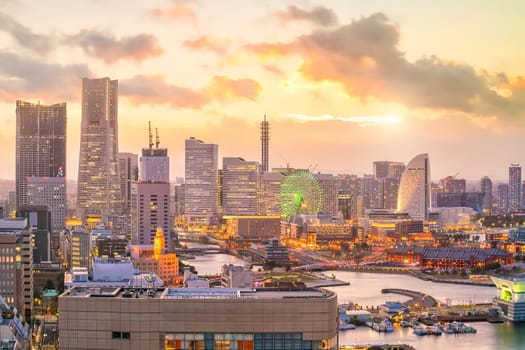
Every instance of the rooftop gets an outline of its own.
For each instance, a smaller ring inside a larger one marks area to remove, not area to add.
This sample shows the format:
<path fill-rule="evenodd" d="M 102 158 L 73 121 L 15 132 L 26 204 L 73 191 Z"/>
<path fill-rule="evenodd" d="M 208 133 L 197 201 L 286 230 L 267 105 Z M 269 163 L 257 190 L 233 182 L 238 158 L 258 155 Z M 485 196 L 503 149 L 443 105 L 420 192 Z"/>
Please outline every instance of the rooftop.
<path fill-rule="evenodd" d="M 323 289 L 306 288 L 288 289 L 268 288 L 256 289 L 216 288 L 129 288 L 108 287 L 104 288 L 92 288 L 74 287 L 62 294 L 61 297 L 73 298 L 78 297 L 82 298 L 97 297 L 126 298 L 132 298 L 181 299 L 283 299 L 298 298 L 321 299 L 328 298 L 334 295 L 334 293 Z"/>

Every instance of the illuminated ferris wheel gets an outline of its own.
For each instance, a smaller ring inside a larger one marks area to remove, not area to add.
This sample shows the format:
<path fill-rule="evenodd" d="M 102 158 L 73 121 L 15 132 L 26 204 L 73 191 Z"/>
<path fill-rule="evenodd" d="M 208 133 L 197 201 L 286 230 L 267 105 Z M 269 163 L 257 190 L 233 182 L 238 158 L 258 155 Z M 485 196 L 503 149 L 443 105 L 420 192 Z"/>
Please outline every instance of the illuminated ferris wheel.
<path fill-rule="evenodd" d="M 281 215 L 287 219 L 293 216 L 301 214 L 318 214 L 321 209 L 323 202 L 323 193 L 319 182 L 315 175 L 305 170 L 298 170 L 287 176 L 283 180 L 280 187 L 280 205 Z"/>

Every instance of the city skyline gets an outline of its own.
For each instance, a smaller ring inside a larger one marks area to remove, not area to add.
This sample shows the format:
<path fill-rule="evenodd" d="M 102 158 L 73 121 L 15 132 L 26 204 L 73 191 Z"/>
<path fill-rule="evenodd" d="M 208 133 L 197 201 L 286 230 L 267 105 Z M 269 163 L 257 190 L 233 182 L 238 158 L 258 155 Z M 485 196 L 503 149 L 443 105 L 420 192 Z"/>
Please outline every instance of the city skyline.
<path fill-rule="evenodd" d="M 70 7 L 57 0 L 38 10 L 28 1 L 4 0 L 1 15 L 0 36 L 5 44 L 0 49 L 0 144 L 1 179 L 15 179 L 15 100 L 21 100 L 48 105 L 67 102 L 67 179 L 75 180 L 78 170 L 81 110 L 82 78 L 110 77 L 119 81 L 119 151 L 139 154 L 148 137 L 144 125 L 149 119 L 159 128 L 163 148 L 169 148 L 171 178 L 184 176 L 184 140 L 192 137 L 218 146 L 218 158 L 235 157 L 261 162 L 260 124 L 265 114 L 270 124 L 269 168 L 290 165 L 297 168 L 313 167 L 323 173 L 372 174 L 374 161 L 386 160 L 407 163 L 415 154 L 428 153 L 432 161 L 432 181 L 456 174 L 469 180 L 477 180 L 486 175 L 496 181 L 508 181 L 508 168 L 511 163 L 525 164 L 522 152 L 525 142 L 520 134 L 525 130 L 524 111 L 524 49 L 517 42 L 525 27 L 520 18 L 525 6 L 519 1 L 491 2 L 443 2 L 414 7 L 411 1 L 379 1 L 372 3 L 337 1 L 267 1 L 248 5 L 241 1 L 216 2 L 206 1 L 154 1 L 137 5 L 117 0 L 108 4 L 97 1 L 81 1 Z M 61 11 L 58 22 L 56 11 L 59 7 Z"/>

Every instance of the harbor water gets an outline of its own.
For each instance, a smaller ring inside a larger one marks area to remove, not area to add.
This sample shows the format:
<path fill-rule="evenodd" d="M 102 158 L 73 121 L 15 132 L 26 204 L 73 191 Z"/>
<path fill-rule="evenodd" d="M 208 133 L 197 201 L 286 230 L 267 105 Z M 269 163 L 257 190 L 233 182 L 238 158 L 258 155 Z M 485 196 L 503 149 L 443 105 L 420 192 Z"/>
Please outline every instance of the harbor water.
<path fill-rule="evenodd" d="M 490 302 L 496 294 L 496 287 L 473 286 L 459 284 L 437 283 L 425 281 L 407 275 L 353 272 L 343 271 L 330 271 L 324 273 L 330 275 L 334 274 L 338 280 L 347 281 L 350 285 L 326 288 L 337 292 L 339 303 L 356 303 L 363 306 L 375 306 L 380 305 L 387 301 L 404 301 L 409 298 L 400 295 L 390 294 L 381 294 L 381 289 L 388 288 L 397 288 L 417 291 L 431 295 L 442 303 L 459 304 L 479 303 Z M 379 333 L 367 327 L 357 327 L 357 329 L 340 331 L 339 336 L 339 344 L 390 343 L 410 344 L 418 350 L 461 350 L 474 349 L 478 350 L 525 349 L 525 325 L 508 323 L 493 324 L 486 322 L 476 322 L 470 324 L 477 329 L 477 334 L 444 334 L 440 336 L 418 336 L 414 334 L 411 328 L 402 328 L 396 325 L 394 333 Z M 224 254 L 197 255 L 195 259 L 184 261 L 194 266 L 200 275 L 214 275 L 220 273 L 222 264 L 247 265 L 245 261 L 236 257 Z"/>

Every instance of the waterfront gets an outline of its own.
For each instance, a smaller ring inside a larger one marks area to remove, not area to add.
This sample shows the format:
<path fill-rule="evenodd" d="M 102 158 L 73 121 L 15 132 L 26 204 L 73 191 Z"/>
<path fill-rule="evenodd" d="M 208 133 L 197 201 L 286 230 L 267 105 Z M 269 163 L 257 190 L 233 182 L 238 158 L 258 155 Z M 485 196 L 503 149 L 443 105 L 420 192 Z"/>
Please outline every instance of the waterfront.
<path fill-rule="evenodd" d="M 496 294 L 496 287 L 473 286 L 456 284 L 436 283 L 421 280 L 411 276 L 405 275 L 340 271 L 326 271 L 327 276 L 334 273 L 337 279 L 350 282 L 350 285 L 326 288 L 337 292 L 339 303 L 353 302 L 365 306 L 377 306 L 388 300 L 406 301 L 408 297 L 391 294 L 381 294 L 381 288 L 400 288 L 418 291 L 430 294 L 438 300 L 446 303 L 447 299 L 453 304 L 457 304 L 490 302 Z M 410 328 L 404 329 L 396 326 L 393 333 L 378 333 L 366 327 L 359 327 L 354 330 L 341 331 L 339 337 L 339 344 L 372 343 L 403 343 L 412 345 L 418 350 L 436 349 L 459 350 L 475 349 L 480 350 L 507 349 L 511 350 L 524 348 L 525 340 L 525 325 L 508 323 L 494 324 L 483 322 L 471 323 L 477 330 L 477 334 L 444 334 L 440 336 L 416 336 Z M 201 275 L 211 275 L 219 273 L 221 265 L 226 264 L 248 265 L 245 261 L 236 257 L 224 254 L 197 255 L 195 259 L 184 261 L 194 266 Z"/>

